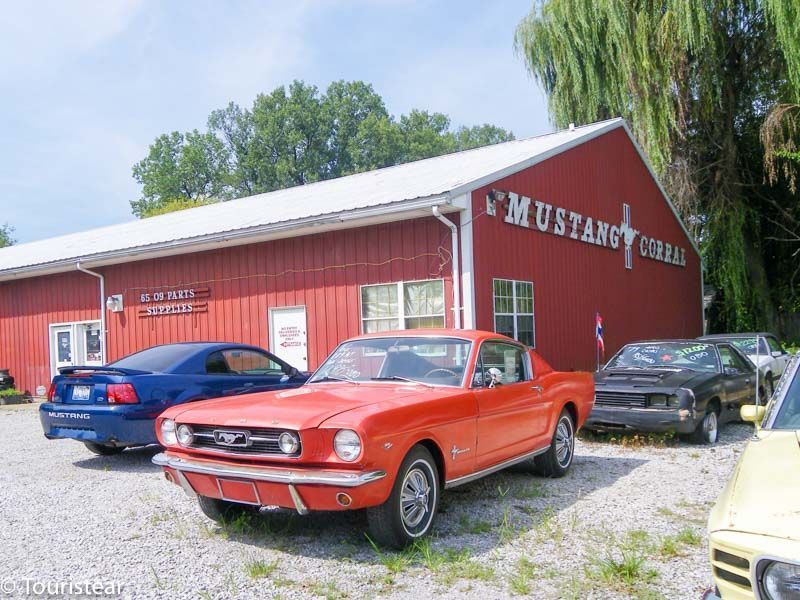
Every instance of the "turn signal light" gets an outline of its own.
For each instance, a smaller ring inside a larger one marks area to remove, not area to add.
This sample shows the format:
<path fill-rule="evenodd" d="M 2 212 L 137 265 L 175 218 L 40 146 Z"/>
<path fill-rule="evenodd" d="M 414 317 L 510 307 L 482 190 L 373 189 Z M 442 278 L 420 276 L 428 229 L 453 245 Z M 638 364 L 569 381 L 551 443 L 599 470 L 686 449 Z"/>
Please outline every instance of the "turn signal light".
<path fill-rule="evenodd" d="M 56 385 L 55 383 L 51 383 L 48 390 L 47 396 L 48 402 L 53 402 L 54 400 L 56 389 Z"/>
<path fill-rule="evenodd" d="M 122 384 L 111 384 L 107 385 L 106 393 L 108 403 L 127 404 L 134 404 L 139 403 L 139 400 L 133 385 L 129 383 L 124 383 Z"/>

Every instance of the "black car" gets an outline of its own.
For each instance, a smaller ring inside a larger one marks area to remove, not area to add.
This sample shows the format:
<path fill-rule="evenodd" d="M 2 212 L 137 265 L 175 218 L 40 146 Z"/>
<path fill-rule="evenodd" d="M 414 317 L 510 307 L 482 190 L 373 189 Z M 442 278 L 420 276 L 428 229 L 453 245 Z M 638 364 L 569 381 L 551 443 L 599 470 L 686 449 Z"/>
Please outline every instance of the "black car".
<path fill-rule="evenodd" d="M 14 389 L 14 378 L 10 374 L 9 369 L 0 369 L 0 391 L 7 389 Z"/>
<path fill-rule="evenodd" d="M 693 340 L 658 340 L 638 342 L 624 346 L 595 376 L 595 405 L 585 425 L 589 429 L 600 431 L 635 430 L 653 432 L 675 431 L 681 434 L 689 434 L 694 442 L 710 444 L 717 442 L 719 423 L 739 419 L 739 406 L 755 403 L 755 365 L 732 344 L 725 342 L 712 343 Z"/>

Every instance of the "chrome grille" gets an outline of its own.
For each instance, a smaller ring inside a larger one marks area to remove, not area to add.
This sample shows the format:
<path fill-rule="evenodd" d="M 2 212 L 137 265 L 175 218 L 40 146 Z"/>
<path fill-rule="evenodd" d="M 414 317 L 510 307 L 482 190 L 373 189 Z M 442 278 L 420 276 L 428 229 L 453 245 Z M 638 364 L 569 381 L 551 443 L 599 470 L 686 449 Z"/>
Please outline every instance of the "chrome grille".
<path fill-rule="evenodd" d="M 190 425 L 194 435 L 194 441 L 189 447 L 193 448 L 214 450 L 234 454 L 256 455 L 261 454 L 297 457 L 302 453 L 302 440 L 296 453 L 286 454 L 281 451 L 278 442 L 280 434 L 289 430 L 273 428 L 251 428 L 198 425 Z M 231 446 L 219 443 L 215 438 L 214 431 L 233 432 L 242 432 L 247 434 L 248 442 L 247 446 Z"/>
<path fill-rule="evenodd" d="M 595 403 L 598 405 L 626 407 L 646 407 L 646 394 L 621 392 L 601 391 L 597 391 L 595 395 Z"/>

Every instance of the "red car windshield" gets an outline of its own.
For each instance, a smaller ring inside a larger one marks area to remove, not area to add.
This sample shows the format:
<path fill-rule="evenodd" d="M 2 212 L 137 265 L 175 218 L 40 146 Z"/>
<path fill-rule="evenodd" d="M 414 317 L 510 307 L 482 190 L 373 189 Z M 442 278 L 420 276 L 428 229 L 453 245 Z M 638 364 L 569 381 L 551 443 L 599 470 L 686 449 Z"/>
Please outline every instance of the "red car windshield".
<path fill-rule="evenodd" d="M 633 344 L 626 346 L 608 362 L 605 368 L 654 368 L 665 367 L 685 369 L 708 372 L 716 372 L 718 369 L 716 353 L 713 345 L 696 342 L 668 342 L 666 343 L 640 344 Z"/>
<path fill-rule="evenodd" d="M 464 379 L 464 369 L 470 353 L 471 342 L 459 339 L 438 337 L 386 337 L 348 341 L 339 346 L 315 373 L 308 383 L 335 381 L 363 382 L 370 381 L 406 381 L 430 385 L 461 386 Z"/>

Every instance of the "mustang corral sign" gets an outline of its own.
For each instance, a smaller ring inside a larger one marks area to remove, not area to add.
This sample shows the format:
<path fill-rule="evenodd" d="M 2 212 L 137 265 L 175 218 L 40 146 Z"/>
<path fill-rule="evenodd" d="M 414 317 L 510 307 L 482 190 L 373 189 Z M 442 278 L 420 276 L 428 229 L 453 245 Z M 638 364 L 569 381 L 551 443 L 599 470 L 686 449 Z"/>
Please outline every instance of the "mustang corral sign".
<path fill-rule="evenodd" d="M 623 204 L 623 215 L 619 225 L 613 224 L 560 207 L 511 192 L 496 190 L 492 190 L 487 196 L 487 214 L 495 216 L 497 205 L 505 205 L 505 222 L 514 225 L 616 250 L 622 245 L 625 250 L 625 264 L 628 269 L 632 268 L 632 248 L 638 247 L 639 255 L 645 258 L 685 268 L 685 249 L 676 245 L 644 235 L 631 226 L 630 209 L 629 204 Z M 639 239 L 638 245 L 634 242 L 637 235 Z M 531 212 L 535 213 L 531 223 Z"/>

